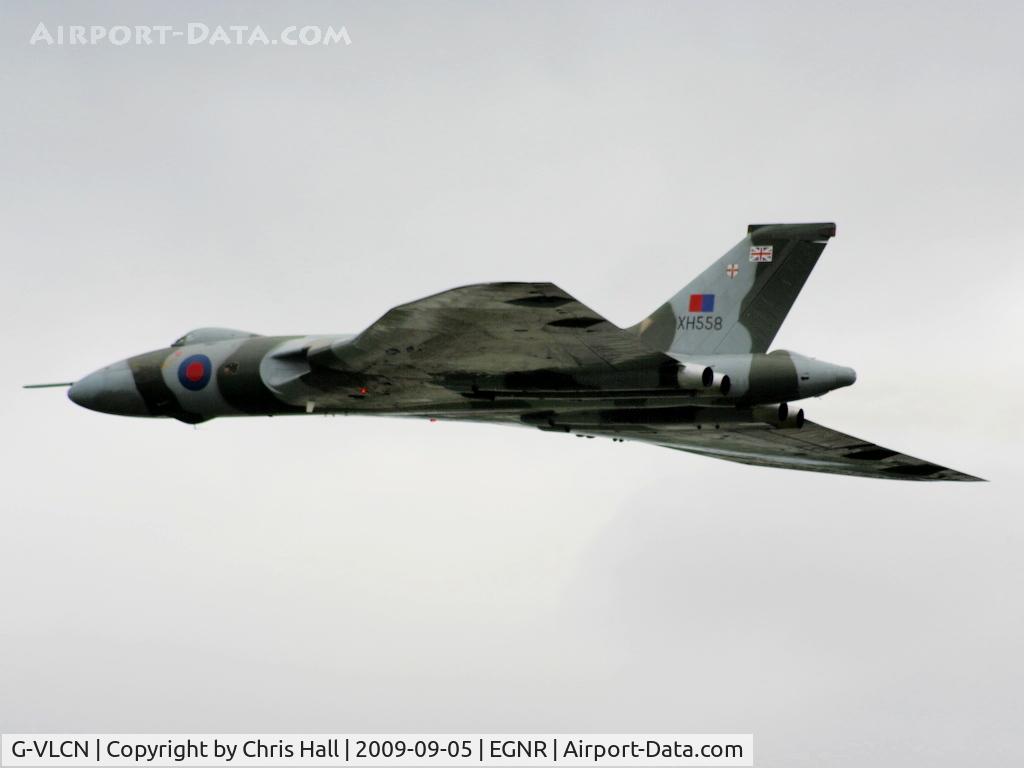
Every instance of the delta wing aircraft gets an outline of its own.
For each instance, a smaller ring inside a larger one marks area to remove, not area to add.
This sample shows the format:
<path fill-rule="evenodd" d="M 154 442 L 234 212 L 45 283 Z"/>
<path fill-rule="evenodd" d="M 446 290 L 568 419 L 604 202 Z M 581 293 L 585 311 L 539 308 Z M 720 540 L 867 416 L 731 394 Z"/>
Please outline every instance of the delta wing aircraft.
<path fill-rule="evenodd" d="M 855 383 L 855 370 L 784 350 L 767 350 L 836 227 L 833 223 L 751 225 L 745 238 L 646 319 L 631 328 L 619 328 L 553 284 L 506 282 L 463 286 L 393 308 L 359 335 L 266 336 L 215 327 L 189 332 L 167 347 L 119 361 L 72 383 L 33 386 L 70 386 L 69 399 L 88 409 L 127 416 L 170 417 L 192 425 L 220 416 L 303 414 L 388 415 L 517 425 L 587 437 L 632 440 L 746 464 L 878 478 L 969 481 L 979 479 L 812 423 L 791 403 Z"/>

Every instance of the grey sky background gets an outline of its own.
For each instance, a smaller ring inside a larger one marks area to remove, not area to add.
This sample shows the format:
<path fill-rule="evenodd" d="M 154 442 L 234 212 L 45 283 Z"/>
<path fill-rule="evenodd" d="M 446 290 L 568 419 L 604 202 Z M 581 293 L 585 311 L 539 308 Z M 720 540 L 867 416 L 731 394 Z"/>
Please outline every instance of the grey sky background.
<path fill-rule="evenodd" d="M 1024 14 L 1016 3 L 741 3 L 611 4 L 49 4 L 5 3 L 0 9 L 0 319 L 5 330 L 0 559 L 0 731 L 753 731 L 757 766 L 1008 765 L 1022 758 L 1024 642 L 1021 494 L 1022 258 L 1024 71 L 1019 36 Z M 492 427 L 349 418 L 221 420 L 198 426 L 101 416 L 72 406 L 60 391 L 23 392 L 21 383 L 68 380 L 208 324 L 268 333 L 359 331 L 393 305 L 467 282 L 550 279 L 620 325 L 637 322 L 742 237 L 748 222 L 837 221 L 839 228 L 775 344 L 858 369 L 857 385 L 803 404 L 812 419 L 993 481 L 968 485 L 883 482 L 744 467 L 655 448 Z M 353 44 L 333 48 L 29 47 L 38 24 L 262 24 L 272 35 L 288 24 L 346 25 Z"/>

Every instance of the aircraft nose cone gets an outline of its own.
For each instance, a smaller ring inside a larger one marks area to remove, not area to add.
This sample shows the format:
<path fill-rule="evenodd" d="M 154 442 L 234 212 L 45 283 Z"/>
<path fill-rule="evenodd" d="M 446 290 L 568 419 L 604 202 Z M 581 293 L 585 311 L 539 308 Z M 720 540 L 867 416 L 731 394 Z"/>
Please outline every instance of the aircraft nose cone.
<path fill-rule="evenodd" d="M 68 391 L 68 397 L 79 406 L 92 410 L 110 414 L 133 416 L 147 416 L 148 412 L 145 403 L 137 389 L 130 368 L 125 360 L 91 373 L 73 384 Z"/>
<path fill-rule="evenodd" d="M 855 370 L 849 367 L 838 367 L 836 373 L 836 381 L 837 387 L 849 386 L 855 383 L 857 376 Z"/>

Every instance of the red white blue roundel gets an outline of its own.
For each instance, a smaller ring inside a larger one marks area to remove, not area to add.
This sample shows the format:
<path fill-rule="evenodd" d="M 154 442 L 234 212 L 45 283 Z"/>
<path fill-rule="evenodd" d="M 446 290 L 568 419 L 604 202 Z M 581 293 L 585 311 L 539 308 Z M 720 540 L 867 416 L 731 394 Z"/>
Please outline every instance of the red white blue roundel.
<path fill-rule="evenodd" d="M 198 391 L 204 388 L 210 380 L 212 371 L 212 363 L 206 355 L 200 354 L 195 354 L 183 359 L 178 368 L 178 379 L 182 386 L 192 391 Z"/>

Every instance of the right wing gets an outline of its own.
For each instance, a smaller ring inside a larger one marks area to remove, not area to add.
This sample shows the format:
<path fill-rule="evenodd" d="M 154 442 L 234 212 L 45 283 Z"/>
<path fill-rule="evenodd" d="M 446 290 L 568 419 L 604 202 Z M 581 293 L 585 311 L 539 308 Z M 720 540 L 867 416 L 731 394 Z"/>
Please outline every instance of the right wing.
<path fill-rule="evenodd" d="M 974 481 L 981 479 L 873 444 L 807 420 L 802 428 L 779 428 L 763 423 L 722 424 L 717 428 L 710 424 L 698 429 L 694 424 L 625 425 L 607 428 L 591 428 L 578 430 L 583 433 L 640 441 L 678 450 L 750 465 L 783 468 L 884 479 Z"/>

